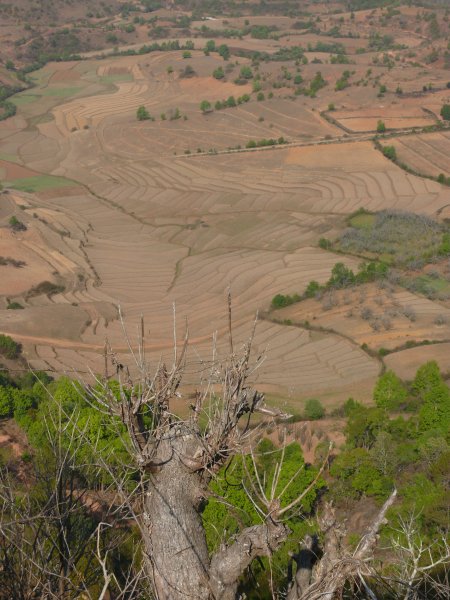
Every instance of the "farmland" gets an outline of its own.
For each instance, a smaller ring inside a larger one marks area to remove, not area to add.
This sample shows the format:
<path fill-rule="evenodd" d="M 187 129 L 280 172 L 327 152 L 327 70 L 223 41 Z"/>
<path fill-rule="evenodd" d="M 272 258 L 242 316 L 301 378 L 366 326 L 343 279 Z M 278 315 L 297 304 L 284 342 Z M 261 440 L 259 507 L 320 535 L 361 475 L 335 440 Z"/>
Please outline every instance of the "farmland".
<path fill-rule="evenodd" d="M 443 61 L 445 35 L 434 44 L 442 49 L 438 62 L 425 62 L 431 47 L 416 30 L 416 13 L 406 6 L 401 10 L 406 26 L 398 30 L 400 47 L 387 54 L 365 46 L 378 43 L 370 31 L 382 22 L 383 11 L 357 11 L 355 24 L 346 12 L 343 27 L 359 27 L 360 37 L 330 37 L 321 32 L 298 33 L 291 16 L 274 19 L 281 37 L 231 39 L 214 34 L 214 51 L 204 52 L 207 36 L 194 37 L 186 51 L 187 35 L 179 36 L 179 49 L 132 54 L 85 52 L 81 60 L 51 61 L 29 75 L 34 85 L 13 97 L 18 112 L 0 123 L 0 177 L 4 187 L 0 217 L 0 254 L 24 261 L 24 267 L 2 266 L 0 329 L 20 341 L 33 368 L 61 372 L 70 368 L 81 373 L 102 368 L 105 337 L 123 358 L 128 354 L 119 309 L 132 339 L 136 334 L 141 315 L 145 315 L 147 352 L 152 361 L 171 360 L 173 307 L 180 338 L 187 317 L 191 340 L 190 361 L 211 357 L 211 330 L 218 331 L 219 352 L 227 341 L 226 294 L 231 288 L 236 343 L 246 340 L 256 311 L 264 315 L 256 330 L 255 353 L 268 353 L 258 373 L 259 386 L 289 404 L 314 395 L 332 405 L 358 390 L 364 400 L 388 358 L 400 367 L 412 349 L 397 350 L 408 341 L 450 340 L 450 305 L 447 294 L 448 268 L 441 256 L 437 264 L 440 296 L 429 297 L 397 280 L 382 290 L 374 283 L 335 294 L 335 305 L 325 311 L 321 300 L 309 299 L 272 314 L 268 309 L 275 294 L 303 293 L 311 279 L 324 285 L 337 261 L 356 271 L 362 259 L 355 250 L 320 246 L 319 239 L 338 240 L 348 226 L 348 217 L 360 209 L 373 213 L 386 210 L 407 211 L 432 218 L 441 225 L 449 214 L 450 188 L 434 180 L 441 172 L 450 177 L 449 133 L 439 116 L 440 106 L 450 98 Z M 381 120 L 400 161 L 411 167 L 409 172 L 387 159 L 371 141 Z M 363 305 L 381 321 L 390 310 L 389 328 L 375 329 L 360 315 Z M 7 226 L 12 215 L 25 223 L 26 231 L 14 233 Z M 136 38 L 119 48 L 141 48 L 142 28 L 137 27 Z M 327 30 L 336 24 L 324 4 L 322 16 Z M 429 277 L 424 265 L 418 273 L 408 272 L 408 280 Z M 284 55 L 285 60 L 259 58 L 251 52 Z M 417 317 L 414 323 L 402 313 L 402 307 L 412 307 Z M 232 17 L 227 27 L 245 27 L 245 19 Z M 252 25 L 265 26 L 268 18 L 248 16 Z M 140 121 L 135 113 L 143 105 L 150 117 Z M 193 20 L 190 33 L 195 35 L 205 22 Z M 218 49 L 228 44 L 231 56 L 225 61 Z M 439 351 L 443 344 L 426 346 L 430 356 Z M 23 305 L 23 311 L 6 308 L 11 301 Z M 273 139 L 277 145 L 268 148 L 256 143 Z M 384 358 L 378 354 L 381 348 L 397 351 Z M 188 370 L 188 380 L 193 384 L 198 374 Z M 221 30 L 219 19 L 208 24 Z"/>

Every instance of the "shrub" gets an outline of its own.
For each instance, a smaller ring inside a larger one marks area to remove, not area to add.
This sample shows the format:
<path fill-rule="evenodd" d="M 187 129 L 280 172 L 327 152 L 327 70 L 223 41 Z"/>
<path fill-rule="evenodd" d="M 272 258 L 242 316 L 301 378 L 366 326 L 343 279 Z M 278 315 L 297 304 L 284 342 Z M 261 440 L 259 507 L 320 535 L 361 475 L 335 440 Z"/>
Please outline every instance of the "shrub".
<path fill-rule="evenodd" d="M 8 389 L 8 388 L 4 387 L 0 387 L 0 418 L 7 418 L 12 416 L 13 410 L 13 401 Z"/>
<path fill-rule="evenodd" d="M 10 359 L 14 359 L 18 358 L 20 354 L 22 349 L 21 344 L 17 343 L 8 335 L 0 334 L 0 354 L 6 358 Z"/>
<path fill-rule="evenodd" d="M 205 100 L 203 100 L 200 104 L 200 108 L 203 114 L 204 114 L 211 111 L 211 104 L 209 101 Z"/>
<path fill-rule="evenodd" d="M 443 119 L 446 120 L 450 120 L 450 104 L 444 104 L 441 109 L 440 113 Z"/>
<path fill-rule="evenodd" d="M 20 231 L 26 231 L 27 229 L 26 225 L 22 222 L 14 215 L 9 219 L 9 224 L 11 228 L 12 229 L 17 232 Z"/>
<path fill-rule="evenodd" d="M 24 308 L 20 303 L 13 301 L 15 302 L 9 302 L 7 305 L 7 309 L 13 310 L 24 309 Z"/>
<path fill-rule="evenodd" d="M 381 120 L 379 120 L 377 124 L 377 125 L 376 129 L 377 133 L 383 133 L 386 131 L 386 127 L 385 123 Z"/>
<path fill-rule="evenodd" d="M 213 77 L 219 80 L 224 78 L 226 76 L 222 67 L 217 67 L 213 72 Z"/>
<path fill-rule="evenodd" d="M 278 294 L 272 299 L 271 305 L 273 309 L 282 308 L 290 305 L 296 302 L 300 301 L 301 297 L 297 294 L 292 295 L 294 296 Z"/>
<path fill-rule="evenodd" d="M 143 105 L 138 107 L 136 114 L 137 119 L 140 121 L 147 120 L 151 119 L 151 116 L 146 108 Z"/>
<path fill-rule="evenodd" d="M 246 80 L 253 78 L 253 73 L 250 67 L 246 65 L 247 66 L 243 66 L 240 71 L 240 78 L 244 79 L 248 79 Z"/>
<path fill-rule="evenodd" d="M 382 148 L 382 152 L 385 157 L 395 162 L 397 158 L 396 151 L 395 147 L 392 145 L 388 146 L 383 146 Z"/>
<path fill-rule="evenodd" d="M 318 420 L 324 417 L 325 413 L 324 407 L 319 400 L 313 398 L 306 401 L 304 412 L 305 418 L 312 420 Z"/>

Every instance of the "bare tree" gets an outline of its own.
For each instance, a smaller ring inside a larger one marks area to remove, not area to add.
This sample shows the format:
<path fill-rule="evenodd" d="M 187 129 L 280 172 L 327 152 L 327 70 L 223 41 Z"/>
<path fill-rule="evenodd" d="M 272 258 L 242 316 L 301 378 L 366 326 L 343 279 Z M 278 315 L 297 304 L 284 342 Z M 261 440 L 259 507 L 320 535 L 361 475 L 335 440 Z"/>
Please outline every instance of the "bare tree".
<path fill-rule="evenodd" d="M 395 574 L 391 581 L 398 591 L 399 597 L 405 600 L 414 600 L 424 597 L 420 590 L 425 584 L 433 594 L 433 598 L 448 598 L 450 594 L 449 582 L 441 583 L 431 575 L 439 568 L 444 569 L 450 565 L 450 544 L 448 540 L 448 531 L 430 543 L 425 542 L 418 526 L 419 515 L 411 512 L 405 519 L 400 515 L 398 527 L 393 528 L 390 549 L 394 551 L 393 569 Z"/>
<path fill-rule="evenodd" d="M 136 489 L 138 502 L 126 501 L 133 509 L 143 540 L 146 571 L 153 584 L 153 593 L 158 600 L 235 600 L 240 578 L 256 556 L 270 556 L 290 535 L 285 521 L 290 511 L 295 511 L 303 498 L 314 486 L 328 462 L 328 453 L 314 481 L 287 506 L 283 506 L 283 496 L 298 474 L 280 491 L 278 485 L 283 459 L 283 452 L 270 488 L 259 477 L 254 455 L 254 430 L 250 425 L 250 416 L 258 412 L 275 419 L 288 416 L 265 406 L 263 395 L 251 387 L 247 381 L 262 358 L 257 356 L 253 366 L 250 361 L 254 329 L 238 353 L 232 337 L 230 312 L 229 335 L 229 352 L 224 360 L 220 359 L 214 346 L 212 359 L 208 365 L 202 387 L 196 393 L 188 418 L 183 419 L 173 413 L 171 407 L 173 400 L 180 397 L 182 380 L 185 367 L 188 336 L 187 331 L 180 352 L 174 330 L 174 356 L 170 367 L 162 363 L 150 374 L 145 354 L 144 326 L 142 322 L 138 349 L 135 353 L 129 344 L 138 374 L 134 379 L 109 348 L 106 353 L 119 380 L 120 391 L 111 389 L 106 377 L 90 390 L 91 401 L 101 410 L 119 419 L 125 424 L 130 440 L 130 453 L 140 474 L 140 482 Z M 243 461 L 246 471 L 247 493 L 261 519 L 261 523 L 244 529 L 210 557 L 201 517 L 202 506 L 208 497 L 208 485 L 221 467 L 237 454 L 248 452 L 252 459 L 252 469 Z M 372 555 L 378 532 L 387 509 L 394 500 L 393 493 L 366 537 L 366 541 L 352 558 L 350 568 L 347 554 L 341 552 L 339 526 L 335 519 L 326 526 L 328 531 L 324 556 L 311 571 L 307 587 L 297 582 L 304 579 L 300 565 L 290 595 L 291 600 L 325 597 L 330 598 L 343 587 L 347 578 L 356 574 Z M 309 588 L 316 590 L 314 596 L 304 595 Z"/>

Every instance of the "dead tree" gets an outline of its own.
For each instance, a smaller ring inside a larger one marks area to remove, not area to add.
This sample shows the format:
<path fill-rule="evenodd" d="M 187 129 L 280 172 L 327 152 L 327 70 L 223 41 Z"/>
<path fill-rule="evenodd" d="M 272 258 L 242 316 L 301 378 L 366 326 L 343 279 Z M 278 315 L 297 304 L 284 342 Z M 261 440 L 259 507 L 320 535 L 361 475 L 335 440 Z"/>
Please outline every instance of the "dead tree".
<path fill-rule="evenodd" d="M 236 600 L 239 581 L 246 569 L 256 557 L 269 556 L 286 540 L 289 532 L 284 522 L 289 512 L 296 509 L 304 496 L 315 484 L 327 461 L 327 456 L 316 478 L 308 488 L 286 507 L 282 508 L 282 496 L 286 489 L 277 493 L 277 483 L 268 491 L 259 479 L 255 463 L 247 492 L 261 518 L 261 523 L 244 529 L 214 554 L 209 556 L 201 515 L 202 507 L 208 496 L 208 484 L 220 468 L 235 455 L 252 447 L 252 429 L 249 425 L 251 415 L 259 412 L 275 419 L 287 416 L 265 405 L 263 395 L 251 387 L 248 380 L 254 369 L 250 359 L 254 330 L 238 354 L 232 339 L 230 315 L 228 356 L 221 361 L 214 350 L 203 384 L 191 404 L 189 417 L 182 419 L 171 411 L 173 401 L 181 396 L 181 384 L 185 368 L 188 337 L 186 332 L 180 352 L 174 332 L 174 357 L 171 365 L 160 364 L 151 375 L 145 357 L 144 327 L 142 322 L 138 349 L 135 353 L 129 344 L 138 374 L 134 379 L 109 348 L 105 349 L 105 357 L 111 360 L 120 388 L 119 393 L 110 386 L 106 377 L 89 390 L 91 401 L 100 409 L 125 423 L 130 442 L 130 453 L 140 474 L 140 484 L 137 489 L 142 509 L 135 514 L 142 537 L 146 570 L 153 584 L 153 593 L 158 600 Z M 336 564 L 339 557 L 337 523 L 331 523 L 330 527 L 330 550 L 326 550 L 322 567 L 316 567 L 316 573 L 325 583 L 326 598 L 331 598 L 345 582 L 349 569 Z M 360 565 L 373 548 L 379 521 L 355 560 Z M 304 588 L 296 586 L 290 593 L 291 600 L 306 598 Z M 330 574 L 338 569 L 337 579 Z M 254 360 L 257 366 L 261 357 Z M 332 545 L 336 553 L 331 554 Z"/>

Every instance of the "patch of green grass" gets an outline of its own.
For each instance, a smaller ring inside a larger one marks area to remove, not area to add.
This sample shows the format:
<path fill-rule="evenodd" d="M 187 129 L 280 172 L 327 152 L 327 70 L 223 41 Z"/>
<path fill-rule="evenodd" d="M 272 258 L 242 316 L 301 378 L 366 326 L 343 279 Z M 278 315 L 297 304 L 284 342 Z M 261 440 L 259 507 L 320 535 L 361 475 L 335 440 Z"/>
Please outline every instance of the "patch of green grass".
<path fill-rule="evenodd" d="M 79 86 L 65 87 L 60 87 L 52 86 L 42 90 L 42 96 L 55 96 L 64 98 L 72 96 L 76 94 L 83 89 Z"/>
<path fill-rule="evenodd" d="M 17 179 L 10 182 L 6 182 L 6 184 L 14 189 L 21 191 L 36 192 L 44 191 L 50 189 L 61 188 L 75 185 L 74 182 L 63 177 L 48 175 L 38 175 L 40 176 L 35 176 Z"/>
<path fill-rule="evenodd" d="M 107 75 L 99 77 L 98 80 L 101 83 L 118 83 L 129 82 L 133 81 L 133 77 L 131 73 L 123 73 L 125 74 L 121 74 Z"/>
<path fill-rule="evenodd" d="M 30 104 L 34 102 L 40 98 L 40 96 L 35 94 L 18 94 L 13 97 L 13 103 L 17 106 L 21 106 Z"/>
<path fill-rule="evenodd" d="M 446 292 L 444 293 L 450 292 L 450 282 L 444 279 L 438 278 L 433 278 L 427 275 L 422 275 L 418 277 L 417 276 L 416 280 L 420 286 L 428 288 L 433 290 L 437 292 Z"/>
<path fill-rule="evenodd" d="M 2 160 L 15 163 L 18 164 L 21 162 L 19 158 L 16 154 L 8 153 L 0 153 L 0 160 Z"/>
<path fill-rule="evenodd" d="M 360 229 L 369 229 L 373 227 L 375 220 L 375 214 L 365 213 L 361 212 L 361 213 L 356 214 L 349 219 L 349 225 L 355 228 Z"/>

